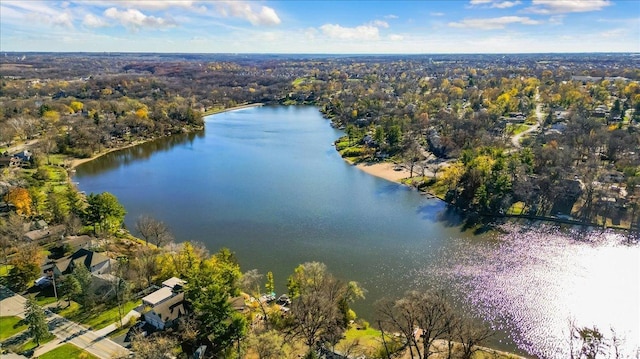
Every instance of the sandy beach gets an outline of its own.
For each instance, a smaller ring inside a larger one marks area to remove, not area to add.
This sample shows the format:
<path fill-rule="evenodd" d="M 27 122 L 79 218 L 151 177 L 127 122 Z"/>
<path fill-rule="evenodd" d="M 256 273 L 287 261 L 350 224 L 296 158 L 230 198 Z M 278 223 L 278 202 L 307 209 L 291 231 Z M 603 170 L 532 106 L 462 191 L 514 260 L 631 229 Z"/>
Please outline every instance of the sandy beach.
<path fill-rule="evenodd" d="M 399 167 L 393 163 L 385 162 L 379 163 L 361 163 L 356 165 L 356 167 L 365 172 L 371 175 L 388 180 L 394 182 L 400 183 L 401 180 L 410 176 L 410 172 L 403 167 Z M 401 170 L 396 170 L 396 168 L 401 168 Z"/>

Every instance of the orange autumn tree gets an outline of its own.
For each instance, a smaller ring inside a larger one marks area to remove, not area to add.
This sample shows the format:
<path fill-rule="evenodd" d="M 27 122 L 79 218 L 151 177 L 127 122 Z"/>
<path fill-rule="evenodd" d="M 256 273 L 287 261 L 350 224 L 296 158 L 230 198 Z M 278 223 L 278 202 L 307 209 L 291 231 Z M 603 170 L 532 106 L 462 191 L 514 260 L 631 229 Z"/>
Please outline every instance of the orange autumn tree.
<path fill-rule="evenodd" d="M 19 187 L 14 187 L 9 190 L 4 199 L 5 201 L 14 205 L 18 214 L 29 217 L 32 213 L 32 200 L 30 195 L 27 189 Z"/>

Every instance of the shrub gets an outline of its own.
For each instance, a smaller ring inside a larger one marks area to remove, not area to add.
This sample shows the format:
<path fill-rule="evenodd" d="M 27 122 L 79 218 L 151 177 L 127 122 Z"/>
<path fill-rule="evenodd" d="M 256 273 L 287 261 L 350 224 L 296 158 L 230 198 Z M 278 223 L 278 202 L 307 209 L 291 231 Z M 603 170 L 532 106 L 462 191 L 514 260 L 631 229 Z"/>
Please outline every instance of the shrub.
<path fill-rule="evenodd" d="M 342 152 L 342 155 L 345 157 L 358 157 L 363 155 L 364 153 L 364 149 L 359 147 L 351 147 L 353 148 L 348 148 Z"/>

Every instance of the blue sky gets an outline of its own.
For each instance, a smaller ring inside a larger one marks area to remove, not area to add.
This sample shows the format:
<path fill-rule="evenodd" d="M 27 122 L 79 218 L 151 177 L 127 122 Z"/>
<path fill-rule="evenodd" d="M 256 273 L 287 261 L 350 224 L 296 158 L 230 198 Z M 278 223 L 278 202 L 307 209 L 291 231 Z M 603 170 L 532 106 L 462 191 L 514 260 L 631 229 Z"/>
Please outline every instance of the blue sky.
<path fill-rule="evenodd" d="M 523 0 L 303 1 L 253 1 L 231 0 L 202 1 L 190 0 L 92 0 L 74 1 L 0 0 L 0 51 L 179 52 L 212 53 L 524 53 L 547 52 L 640 52 L 640 0 Z"/>

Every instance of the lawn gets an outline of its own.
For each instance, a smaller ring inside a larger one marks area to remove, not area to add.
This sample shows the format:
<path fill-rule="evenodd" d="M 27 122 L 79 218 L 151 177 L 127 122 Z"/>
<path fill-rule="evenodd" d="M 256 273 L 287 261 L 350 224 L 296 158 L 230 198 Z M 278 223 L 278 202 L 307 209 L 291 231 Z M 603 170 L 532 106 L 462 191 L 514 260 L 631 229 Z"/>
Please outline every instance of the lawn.
<path fill-rule="evenodd" d="M 343 350 L 357 343 L 359 350 L 355 350 L 360 354 L 372 354 L 381 344 L 381 332 L 375 329 L 370 327 L 359 329 L 355 326 L 352 325 L 345 333 L 345 337 L 336 345 L 336 349 Z"/>
<path fill-rule="evenodd" d="M 71 320 L 73 316 L 77 315 L 80 308 L 79 304 L 73 301 L 71 301 L 70 305 L 66 306 L 68 302 L 65 300 L 66 301 L 61 301 L 60 307 L 62 308 L 56 313 L 61 316 Z"/>
<path fill-rule="evenodd" d="M 56 302 L 56 299 L 54 290 L 53 285 L 50 285 L 42 288 L 34 287 L 29 291 L 35 293 L 35 299 L 38 305 L 45 306 Z M 62 299 L 59 300 L 62 302 Z"/>
<path fill-rule="evenodd" d="M 507 127 L 506 132 L 512 135 L 517 135 L 525 131 L 530 128 L 530 126 L 522 124 L 509 124 Z"/>
<path fill-rule="evenodd" d="M 0 340 L 3 340 L 23 331 L 23 330 L 27 329 L 27 325 L 22 322 L 22 319 L 16 316 L 4 316 L 0 318 Z"/>
<path fill-rule="evenodd" d="M 117 321 L 118 319 L 118 306 L 107 309 L 103 306 L 99 306 L 92 308 L 90 313 L 85 312 L 78 304 L 72 301 L 71 306 L 61 309 L 58 314 L 70 320 L 80 323 L 89 327 L 94 330 L 97 330 L 105 327 Z M 131 301 L 124 304 L 123 316 L 142 303 L 139 301 Z M 61 302 L 61 306 L 65 305 L 67 301 Z"/>
<path fill-rule="evenodd" d="M 29 339 L 29 340 L 23 343 L 18 350 L 16 351 L 20 353 L 24 353 L 36 348 L 36 344 L 34 340 L 33 339 Z M 51 334 L 46 338 L 41 340 L 40 345 L 46 344 L 56 338 L 56 336 L 52 334 Z"/>
<path fill-rule="evenodd" d="M 59 358 L 72 359 L 77 358 L 90 359 L 97 358 L 89 353 L 77 347 L 72 344 L 65 344 L 40 356 L 39 355 L 39 359 L 55 359 Z"/>
<path fill-rule="evenodd" d="M 85 322 L 81 322 L 87 325 L 95 330 L 103 328 L 115 322 L 119 319 L 118 316 L 118 308 L 117 306 L 102 312 L 97 316 L 88 318 Z M 124 304 L 123 316 L 136 307 L 142 303 L 139 301 L 131 301 Z"/>

